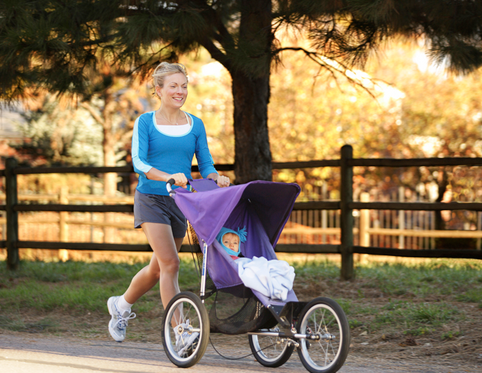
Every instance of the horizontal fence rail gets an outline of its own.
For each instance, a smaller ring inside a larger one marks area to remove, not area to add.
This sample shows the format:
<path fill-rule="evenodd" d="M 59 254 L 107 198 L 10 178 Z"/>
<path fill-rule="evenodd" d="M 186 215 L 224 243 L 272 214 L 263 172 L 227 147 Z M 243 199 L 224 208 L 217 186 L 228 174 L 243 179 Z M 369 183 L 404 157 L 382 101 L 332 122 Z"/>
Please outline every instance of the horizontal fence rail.
<path fill-rule="evenodd" d="M 443 203 L 431 202 L 433 203 L 413 202 L 351 202 L 348 206 L 352 209 L 395 210 L 404 210 L 425 211 L 464 210 L 482 211 L 482 203 L 471 203 L 467 202 L 461 203 L 455 202 Z"/>
<path fill-rule="evenodd" d="M 368 158 L 351 159 L 347 161 L 348 165 L 352 167 L 361 166 L 386 167 L 420 167 L 427 166 L 425 167 L 444 166 L 481 166 L 481 162 L 482 158 L 456 157 L 451 158 L 414 158 L 408 159 Z"/>
<path fill-rule="evenodd" d="M 353 159 L 351 146 L 346 145 L 341 148 L 341 159 L 299 162 L 273 162 L 272 169 L 290 169 L 332 167 L 339 167 L 341 176 L 340 201 L 318 201 L 296 202 L 293 211 L 307 211 L 340 210 L 340 228 L 307 228 L 306 233 L 323 235 L 340 234 L 340 244 L 297 244 L 277 243 L 276 252 L 295 253 L 316 253 L 341 254 L 342 262 L 341 275 L 342 279 L 351 279 L 354 275 L 353 254 L 383 255 L 404 257 L 449 258 L 465 258 L 482 259 L 482 251 L 465 249 L 430 249 L 399 249 L 370 246 L 366 242 L 362 245 L 354 245 L 354 234 L 365 235 L 383 234 L 387 236 L 469 238 L 482 239 L 482 231 L 447 231 L 374 228 L 364 227 L 354 227 L 353 216 L 354 210 L 366 211 L 371 210 L 426 211 L 463 210 L 482 211 L 482 203 L 465 203 L 387 202 L 353 202 L 353 167 L 391 167 L 476 166 L 482 166 L 482 158 L 434 158 L 412 159 Z M 118 204 L 98 204 L 94 205 L 78 204 L 34 204 L 18 203 L 17 186 L 17 175 L 60 173 L 98 174 L 103 173 L 134 173 L 133 166 L 114 167 L 18 167 L 15 159 L 9 158 L 6 163 L 6 169 L 0 171 L 0 176 L 5 177 L 6 195 L 4 204 L 0 206 L 0 211 L 6 211 L 5 223 L 8 239 L 0 241 L 0 248 L 7 248 L 7 266 L 15 270 L 19 261 L 18 249 L 53 249 L 146 252 L 152 251 L 148 244 L 133 244 L 44 241 L 18 240 L 18 212 L 61 212 L 120 213 L 133 213 L 133 207 L 128 198 L 114 198 L 102 201 Z M 220 171 L 234 171 L 234 165 L 222 164 L 215 167 Z M 285 228 L 283 233 L 300 232 L 300 228 Z M 190 245 L 182 245 L 181 252 L 191 252 Z M 69 224 L 89 224 L 70 220 L 63 222 Z M 29 196 L 30 201 L 43 200 L 39 197 Z M 87 196 L 82 196 L 83 201 L 93 201 Z M 193 166 L 192 172 L 198 172 L 197 166 Z"/>

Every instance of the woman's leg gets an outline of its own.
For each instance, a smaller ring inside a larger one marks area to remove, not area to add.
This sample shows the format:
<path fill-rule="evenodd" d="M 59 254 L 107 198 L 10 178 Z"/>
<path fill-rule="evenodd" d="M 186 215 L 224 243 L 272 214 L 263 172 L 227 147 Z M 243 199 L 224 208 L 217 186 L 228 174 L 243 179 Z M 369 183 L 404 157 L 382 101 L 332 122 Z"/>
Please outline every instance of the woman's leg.
<path fill-rule="evenodd" d="M 125 299 L 128 303 L 133 304 L 144 294 L 157 284 L 159 280 L 160 269 L 159 268 L 159 263 L 154 253 L 151 258 L 150 263 L 139 271 L 133 278 L 128 288 L 124 294 Z"/>
<path fill-rule="evenodd" d="M 149 243 L 154 252 L 154 254 L 149 264 L 136 274 L 124 295 L 127 302 L 134 303 L 144 294 L 149 290 L 159 281 L 160 287 L 161 298 L 164 308 L 174 296 L 180 292 L 178 282 L 179 261 L 178 252 L 182 244 L 183 238 L 174 238 L 170 226 L 165 224 L 153 223 L 143 223 L 142 227 L 145 233 Z"/>
<path fill-rule="evenodd" d="M 179 261 L 178 252 L 182 244 L 183 238 L 178 238 L 174 239 L 172 233 L 170 225 L 154 223 L 143 223 L 142 226 L 154 253 L 149 264 L 138 272 L 134 277 L 124 295 L 124 300 L 132 305 L 143 295 L 148 291 L 160 280 L 160 289 L 162 301 L 165 309 L 169 302 L 179 291 L 178 281 Z M 121 309 L 117 307 L 119 297 L 111 297 L 108 301 L 108 309 L 112 317 L 109 323 L 109 331 L 111 335 L 116 341 L 120 342 L 125 339 L 128 320 L 135 317 L 133 313 L 128 315 L 124 312 L 130 312 L 130 310 Z M 179 320 L 179 315 L 175 318 Z"/>

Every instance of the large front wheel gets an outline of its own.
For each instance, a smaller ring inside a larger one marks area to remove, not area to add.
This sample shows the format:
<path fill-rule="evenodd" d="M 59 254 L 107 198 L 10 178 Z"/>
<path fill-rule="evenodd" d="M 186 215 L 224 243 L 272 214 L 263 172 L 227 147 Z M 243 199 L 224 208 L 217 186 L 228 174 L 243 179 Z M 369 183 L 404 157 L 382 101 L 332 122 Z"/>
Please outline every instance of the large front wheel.
<path fill-rule="evenodd" d="M 307 370 L 313 373 L 333 373 L 338 371 L 343 365 L 348 354 L 350 342 L 350 333 L 348 321 L 341 307 L 332 299 L 320 297 L 315 299 L 308 303 L 300 314 L 298 325 L 298 333 L 305 334 L 309 337 L 301 340 L 298 348 L 298 352 L 300 359 Z"/>
<path fill-rule="evenodd" d="M 181 292 L 171 299 L 165 311 L 162 326 L 162 342 L 166 353 L 170 361 L 178 367 L 187 368 L 196 364 L 203 356 L 208 345 L 210 328 L 209 319 L 207 312 L 199 297 L 193 293 L 187 292 Z"/>
<path fill-rule="evenodd" d="M 282 339 L 276 336 L 268 335 L 270 334 L 262 335 L 249 335 L 249 345 L 254 356 L 259 363 L 266 367 L 279 367 L 288 361 L 294 349 L 294 345 L 289 343 L 288 339 Z M 278 333 L 280 328 L 266 329 L 267 333 L 273 332 Z"/>

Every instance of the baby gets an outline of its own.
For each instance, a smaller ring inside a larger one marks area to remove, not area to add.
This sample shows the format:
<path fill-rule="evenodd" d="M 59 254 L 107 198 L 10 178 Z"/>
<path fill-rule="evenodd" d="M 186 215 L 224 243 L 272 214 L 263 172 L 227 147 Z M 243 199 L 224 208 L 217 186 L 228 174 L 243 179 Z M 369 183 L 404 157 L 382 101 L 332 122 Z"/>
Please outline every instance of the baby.
<path fill-rule="evenodd" d="M 241 254 L 240 247 L 240 243 L 246 241 L 246 228 L 240 229 L 238 228 L 237 232 L 229 228 L 223 227 L 220 231 L 217 236 L 217 240 L 228 254 L 234 259 L 238 259 Z"/>
<path fill-rule="evenodd" d="M 284 301 L 288 299 L 289 293 L 292 289 L 295 276 L 294 268 L 285 261 L 275 259 L 269 260 L 262 256 L 249 258 L 243 257 L 241 250 L 240 244 L 246 242 L 247 236 L 246 228 L 234 230 L 223 227 L 218 234 L 216 238 L 219 243 L 235 262 L 239 277 L 245 286 L 257 291 L 261 294 L 267 297 Z"/>

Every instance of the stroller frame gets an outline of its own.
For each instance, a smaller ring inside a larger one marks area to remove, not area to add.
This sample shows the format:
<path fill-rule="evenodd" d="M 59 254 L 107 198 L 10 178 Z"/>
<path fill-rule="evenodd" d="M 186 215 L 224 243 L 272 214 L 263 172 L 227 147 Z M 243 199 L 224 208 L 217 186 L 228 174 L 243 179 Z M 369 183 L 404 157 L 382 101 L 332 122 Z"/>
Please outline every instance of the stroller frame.
<path fill-rule="evenodd" d="M 257 361 L 266 367 L 278 367 L 287 362 L 296 347 L 301 361 L 307 370 L 313 373 L 336 373 L 343 365 L 348 354 L 350 342 L 350 331 L 348 322 L 342 309 L 333 299 L 322 297 L 316 298 L 309 302 L 301 302 L 293 295 L 285 302 L 268 303 L 259 300 L 259 296 L 253 291 L 264 308 L 268 310 L 278 324 L 273 328 L 261 328 L 247 332 L 250 348 Z M 202 358 L 209 342 L 210 322 L 205 305 L 209 250 L 209 240 L 213 241 L 213 234 L 200 239 L 202 255 L 200 297 L 191 292 L 181 292 L 171 300 L 165 310 L 162 326 L 162 342 L 168 358 L 178 367 L 189 367 L 194 365 Z M 299 185 L 289 184 L 298 189 L 283 217 L 284 221 L 280 229 L 272 234 L 272 242 L 276 242 L 291 212 L 295 200 L 299 192 Z M 167 184 L 168 193 L 174 198 L 176 192 L 171 187 L 175 180 L 170 180 Z M 178 340 L 178 335 L 184 336 L 187 342 L 195 341 L 188 346 Z M 182 206 L 176 199 L 176 203 L 190 220 Z M 268 182 L 251 182 L 258 183 L 283 184 Z M 211 185 L 208 190 L 214 189 Z"/>

